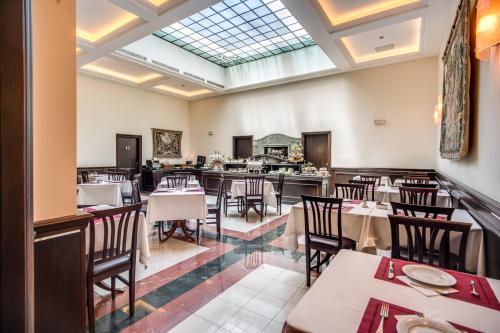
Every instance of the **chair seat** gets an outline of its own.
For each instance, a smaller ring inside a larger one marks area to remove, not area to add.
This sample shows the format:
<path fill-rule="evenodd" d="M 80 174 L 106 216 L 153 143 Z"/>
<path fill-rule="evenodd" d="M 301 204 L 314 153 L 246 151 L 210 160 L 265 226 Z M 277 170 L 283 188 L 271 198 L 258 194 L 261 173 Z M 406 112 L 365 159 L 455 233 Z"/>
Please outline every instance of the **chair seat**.
<path fill-rule="evenodd" d="M 331 248 L 334 250 L 340 250 L 339 245 L 339 239 L 334 239 L 319 237 L 314 235 L 310 235 L 310 244 L 313 248 L 315 246 L 314 245 Z M 354 249 L 356 244 L 354 240 L 347 238 L 343 237 L 342 240 L 342 249 Z"/>
<path fill-rule="evenodd" d="M 96 264 L 95 263 L 94 270 L 94 275 L 97 276 L 104 272 L 108 272 L 119 268 L 122 267 L 129 269 L 130 257 L 128 256 L 123 256 L 112 260 Z"/>
<path fill-rule="evenodd" d="M 214 214 L 216 213 L 218 209 L 216 204 L 207 204 L 208 213 L 210 214 Z"/>

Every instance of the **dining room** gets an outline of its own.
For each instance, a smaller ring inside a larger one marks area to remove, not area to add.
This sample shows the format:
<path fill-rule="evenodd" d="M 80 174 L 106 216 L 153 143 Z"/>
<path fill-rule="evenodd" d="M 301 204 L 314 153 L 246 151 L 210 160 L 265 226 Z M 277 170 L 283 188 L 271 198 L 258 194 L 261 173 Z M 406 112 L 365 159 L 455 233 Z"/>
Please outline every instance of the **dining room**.
<path fill-rule="evenodd" d="M 496 0 L 55 0 L 46 3 L 24 0 L 18 4 L 0 4 L 2 18 L 16 32 L 9 35 L 0 29 L 2 47 L 13 51 L 2 56 L 1 84 L 1 180 L 2 220 L 0 225 L 2 292 L 0 332 L 209 332 L 324 333 L 497 332 L 500 325 L 500 154 L 500 1 Z"/>

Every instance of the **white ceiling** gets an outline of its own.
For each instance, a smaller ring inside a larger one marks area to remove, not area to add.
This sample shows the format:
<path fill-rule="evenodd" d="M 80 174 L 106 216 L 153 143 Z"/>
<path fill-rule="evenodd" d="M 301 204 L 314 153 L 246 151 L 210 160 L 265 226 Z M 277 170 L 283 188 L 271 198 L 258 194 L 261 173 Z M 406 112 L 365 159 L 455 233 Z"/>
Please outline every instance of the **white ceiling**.
<path fill-rule="evenodd" d="M 254 88 L 338 72 L 343 72 L 437 55 L 445 37 L 446 26 L 453 14 L 452 7 L 457 5 L 455 0 L 280 0 L 309 33 L 326 55 L 336 65 L 330 71 L 312 72 L 307 75 L 296 75 L 266 82 L 265 77 L 259 84 L 251 83 Z M 79 70 L 86 73 L 136 86 L 140 88 L 172 95 L 189 100 L 226 93 L 225 88 L 209 84 L 207 80 L 185 75 L 185 71 L 175 71 L 153 65 L 145 59 L 124 54 L 117 51 L 150 35 L 154 32 L 219 2 L 218 0 L 77 0 L 77 62 Z M 196 56 L 196 67 L 205 62 L 207 67 L 215 65 Z M 175 51 L 171 56 L 173 65 L 180 58 Z M 163 57 L 167 57 L 170 49 L 165 44 Z M 386 47 L 389 49 L 376 51 L 376 47 Z M 245 69 L 251 68 L 252 63 L 248 63 Z M 232 88 L 227 90 L 233 92 L 239 90 Z M 243 85 L 240 90 L 249 89 Z M 223 82 L 216 81 L 223 86 Z"/>

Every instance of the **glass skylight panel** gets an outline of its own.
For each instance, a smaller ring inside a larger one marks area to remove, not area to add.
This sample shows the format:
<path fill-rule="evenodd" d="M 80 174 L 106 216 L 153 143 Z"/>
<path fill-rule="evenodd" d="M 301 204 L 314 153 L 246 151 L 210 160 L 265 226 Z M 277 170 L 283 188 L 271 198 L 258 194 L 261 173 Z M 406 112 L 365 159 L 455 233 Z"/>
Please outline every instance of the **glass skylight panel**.
<path fill-rule="evenodd" d="M 316 43 L 302 26 L 285 7 L 280 0 L 225 0 L 158 31 L 154 35 L 187 50 L 223 67 L 227 67 L 315 45 Z"/>

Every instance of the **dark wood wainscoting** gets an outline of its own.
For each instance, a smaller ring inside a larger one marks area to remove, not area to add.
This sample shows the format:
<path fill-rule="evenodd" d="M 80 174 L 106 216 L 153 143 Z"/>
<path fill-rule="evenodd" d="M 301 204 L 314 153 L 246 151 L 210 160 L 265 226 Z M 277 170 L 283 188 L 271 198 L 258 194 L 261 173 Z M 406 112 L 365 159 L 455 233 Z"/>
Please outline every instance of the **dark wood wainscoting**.
<path fill-rule="evenodd" d="M 86 332 L 86 313 L 85 308 L 86 304 L 85 277 L 86 268 L 85 243 L 85 229 L 92 218 L 91 214 L 78 212 L 77 215 L 37 222 L 34 223 L 35 239 L 34 253 L 35 275 L 35 332 L 42 332 L 63 333 L 70 332 Z"/>
<path fill-rule="evenodd" d="M 306 132 L 302 133 L 302 142 L 304 153 L 304 158 L 306 161 L 311 163 L 318 168 L 331 166 L 331 131 L 324 131 L 322 132 Z"/>
<path fill-rule="evenodd" d="M 253 136 L 233 136 L 233 157 L 237 159 L 245 159 L 251 157 L 253 154 Z"/>

